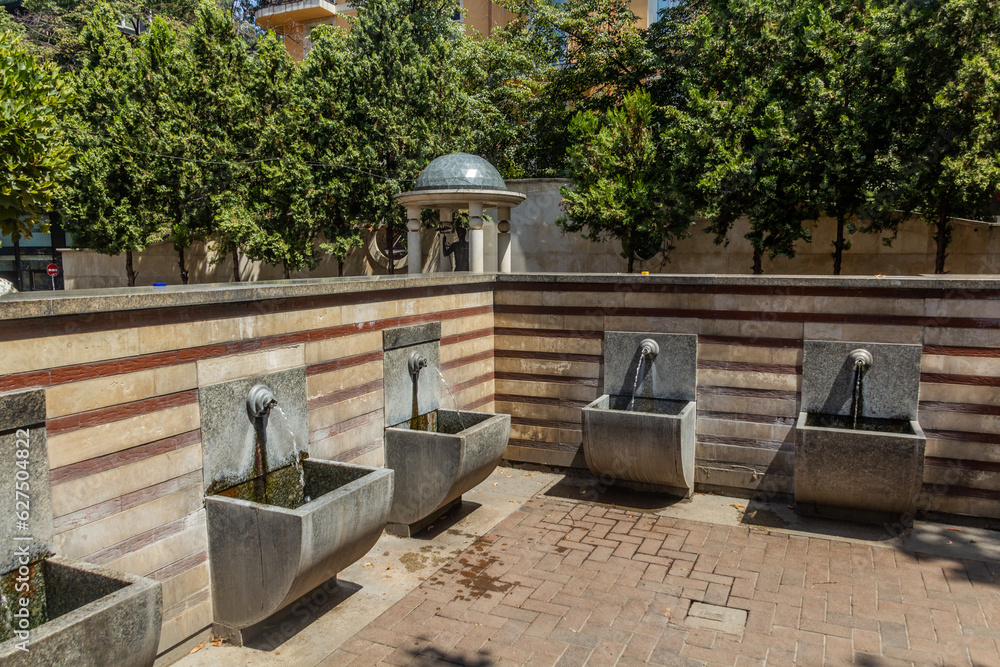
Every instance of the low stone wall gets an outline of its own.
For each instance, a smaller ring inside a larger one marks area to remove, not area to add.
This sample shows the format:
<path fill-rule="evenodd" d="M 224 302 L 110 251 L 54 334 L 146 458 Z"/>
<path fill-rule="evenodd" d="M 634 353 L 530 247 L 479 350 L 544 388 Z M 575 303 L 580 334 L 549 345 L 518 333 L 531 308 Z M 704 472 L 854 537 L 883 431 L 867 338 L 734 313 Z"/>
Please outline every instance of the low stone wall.
<path fill-rule="evenodd" d="M 507 413 L 513 417 L 508 460 L 582 467 L 580 409 L 600 394 L 605 331 L 697 333 L 697 490 L 776 495 L 791 492 L 803 340 L 909 343 L 922 345 L 919 422 L 928 436 L 921 507 L 938 511 L 984 517 L 1000 516 L 1000 280 L 740 277 L 732 276 L 486 275 L 331 279 L 262 284 L 22 295 L 0 297 L 0 393 L 35 387 L 45 389 L 55 543 L 60 554 L 162 581 L 165 618 L 160 648 L 168 660 L 185 652 L 185 641 L 207 629 L 212 617 L 209 594 L 198 388 L 289 368 L 306 368 L 310 451 L 314 457 L 374 465 L 383 464 L 382 329 L 426 322 L 442 322 L 441 367 L 460 407 Z"/>

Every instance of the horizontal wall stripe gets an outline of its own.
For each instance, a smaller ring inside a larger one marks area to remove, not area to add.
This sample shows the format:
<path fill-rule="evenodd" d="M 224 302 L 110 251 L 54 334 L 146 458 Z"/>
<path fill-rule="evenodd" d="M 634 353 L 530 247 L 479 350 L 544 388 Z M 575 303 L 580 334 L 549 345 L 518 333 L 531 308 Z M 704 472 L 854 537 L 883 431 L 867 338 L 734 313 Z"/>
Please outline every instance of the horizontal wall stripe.
<path fill-rule="evenodd" d="M 384 419 L 384 411 L 380 409 L 375 411 L 354 417 L 350 419 L 310 432 L 309 437 L 309 443 L 317 442 L 378 420 Z"/>
<path fill-rule="evenodd" d="M 469 403 L 463 405 L 461 409 L 466 410 L 475 410 L 485 405 L 494 401 L 494 395 L 488 394 L 480 398 Z"/>
<path fill-rule="evenodd" d="M 520 350 L 496 349 L 493 355 L 497 358 L 529 359 L 579 362 L 600 364 L 604 360 L 601 355 L 550 352 Z"/>
<path fill-rule="evenodd" d="M 796 422 L 797 417 L 787 416 L 779 416 L 725 412 L 697 410 L 697 416 L 700 418 L 728 421 L 747 422 L 765 424 L 772 424 L 794 426 Z"/>
<path fill-rule="evenodd" d="M 744 447 L 754 449 L 761 449 L 787 451 L 794 451 L 794 442 L 786 441 L 766 440 L 762 440 L 729 436 L 708 435 L 696 434 L 697 443 L 724 445 L 739 447 Z"/>
<path fill-rule="evenodd" d="M 794 391 L 748 388 L 705 385 L 698 385 L 697 390 L 698 394 L 770 399 L 791 400 L 799 401 L 799 392 Z"/>
<path fill-rule="evenodd" d="M 317 363 L 306 366 L 306 375 L 311 376 L 339 370 L 382 360 L 383 356 L 382 350 L 378 349 L 373 351 L 324 362 Z"/>
<path fill-rule="evenodd" d="M 944 440 L 949 440 L 965 442 L 975 442 L 989 444 L 996 444 L 1000 445 L 1000 434 L 945 430 L 936 430 L 924 429 L 926 437 Z"/>
<path fill-rule="evenodd" d="M 511 416 L 511 423 L 524 426 L 539 426 L 544 427 L 578 431 L 582 429 L 582 424 L 578 421 L 567 421 Z"/>
<path fill-rule="evenodd" d="M 1000 357 L 1000 348 L 957 347 L 949 346 L 924 345 L 922 351 L 924 355 L 956 356 L 971 357 L 981 357 L 996 358 Z"/>
<path fill-rule="evenodd" d="M 599 387 L 599 380 L 596 378 L 590 378 L 526 373 L 504 372 L 498 371 L 494 374 L 496 379 L 522 381 L 570 384 L 595 387 Z"/>
<path fill-rule="evenodd" d="M 494 374 L 492 371 L 451 386 L 451 390 L 453 394 L 457 394 L 465 390 L 493 380 L 494 378 Z"/>
<path fill-rule="evenodd" d="M 192 389 L 179 392 L 147 398 L 56 418 L 46 422 L 46 430 L 48 435 L 55 435 L 89 427 L 110 423 L 138 415 L 151 413 L 170 408 L 197 402 L 197 390 Z"/>
<path fill-rule="evenodd" d="M 382 377 L 364 384 L 350 387 L 319 396 L 308 401 L 307 405 L 309 410 L 312 410 L 348 400 L 356 397 L 375 392 L 383 389 L 383 382 Z"/>
<path fill-rule="evenodd" d="M 407 316 L 324 328 L 293 334 L 271 336 L 258 338 L 247 341 L 237 341 L 105 361 L 54 368 L 44 371 L 33 371 L 0 377 L 0 392 L 29 387 L 46 386 L 87 379 L 168 366 L 193 361 L 285 346 L 296 343 L 324 340 L 359 333 L 375 331 L 413 324 L 440 321 L 492 313 L 492 306 L 482 306 L 449 311 Z"/>
<path fill-rule="evenodd" d="M 514 446 L 532 449 L 538 449 L 554 451 L 573 452 L 581 451 L 582 443 L 548 442 L 515 438 L 510 438 L 508 442 L 508 446 Z"/>
<path fill-rule="evenodd" d="M 144 488 L 59 517 L 55 517 L 53 521 L 54 531 L 57 534 L 76 528 L 121 512 L 192 486 L 201 486 L 203 482 L 203 474 L 201 470 L 197 470 Z"/>
<path fill-rule="evenodd" d="M 440 364 L 440 371 L 443 372 L 459 367 L 487 360 L 493 358 L 494 352 L 491 348 L 490 349 L 463 357 L 454 359 Z"/>
<path fill-rule="evenodd" d="M 485 328 L 481 329 L 442 337 L 439 343 L 443 346 L 450 345 L 493 335 L 493 328 Z"/>
<path fill-rule="evenodd" d="M 963 403 L 952 403 L 933 401 L 919 401 L 919 409 L 935 412 L 948 412 L 985 415 L 994 416 L 1000 416 L 1000 405 L 990 405 Z"/>
<path fill-rule="evenodd" d="M 925 464 L 935 466 L 950 468 L 957 468 L 967 470 L 974 470 L 1000 473 L 1000 462 L 983 461 L 963 459 L 953 459 L 941 457 L 933 457 L 929 456 L 925 458 Z"/>
<path fill-rule="evenodd" d="M 792 365 L 729 361 L 703 360 L 697 362 L 697 369 L 714 370 L 723 370 L 737 372 L 750 372 L 780 374 L 798 375 L 801 371 L 801 367 Z"/>
<path fill-rule="evenodd" d="M 332 460 L 340 462 L 350 462 L 362 456 L 383 446 L 383 439 L 377 439 L 337 454 L 333 456 Z"/>
<path fill-rule="evenodd" d="M 954 374 L 932 373 L 920 373 L 920 382 L 943 384 L 954 384 L 972 386 L 1000 387 L 1000 376 L 978 376 Z"/>
<path fill-rule="evenodd" d="M 624 317 L 635 317 L 680 318 L 714 320 L 758 321 L 794 323 L 861 324 L 908 326 L 918 327 L 923 326 L 986 329 L 1000 329 L 1000 318 L 974 318 L 911 316 L 853 313 L 802 312 L 779 312 L 771 311 L 764 313 L 758 310 L 730 310 L 708 309 L 614 307 L 498 305 L 494 307 L 494 314 L 508 314 L 582 316 L 598 315 Z"/>
<path fill-rule="evenodd" d="M 496 394 L 495 399 L 498 402 L 545 405 L 561 407 L 585 407 L 592 401 L 586 400 L 567 399 L 556 397 L 532 396 L 508 394 Z"/>
<path fill-rule="evenodd" d="M 701 344 L 709 344 L 762 347 L 801 349 L 803 346 L 802 341 L 798 339 L 746 337 L 702 335 L 698 334 L 698 342 Z"/>
<path fill-rule="evenodd" d="M 208 550 L 189 555 L 156 571 L 146 575 L 150 579 L 163 582 L 177 575 L 200 565 L 208 560 Z"/>
<path fill-rule="evenodd" d="M 923 491 L 936 495 L 976 498 L 992 500 L 1000 500 L 1000 491 L 957 486 L 953 485 L 947 485 L 944 494 L 939 491 L 940 485 L 925 482 L 922 486 Z"/>
<path fill-rule="evenodd" d="M 183 448 L 200 442 L 200 429 L 190 431 L 156 441 L 51 470 L 49 475 L 51 484 L 56 485 L 143 460 L 161 454 Z"/>
<path fill-rule="evenodd" d="M 195 515 L 191 514 L 166 523 L 110 546 L 87 555 L 85 561 L 97 565 L 104 565 L 147 546 L 179 533 L 193 526 L 192 519 Z"/>
<path fill-rule="evenodd" d="M 678 294 L 722 294 L 756 296 L 806 296 L 839 297 L 863 299 L 874 298 L 912 299 L 971 299 L 994 300 L 1000 299 L 1000 291 L 992 289 L 957 289 L 945 287 L 936 288 L 896 286 L 883 288 L 810 286 L 681 284 L 655 284 L 591 282 L 582 276 L 579 282 L 497 282 L 493 289 L 498 291 L 511 292 L 521 291 L 534 292 L 568 292 Z"/>
<path fill-rule="evenodd" d="M 604 340 L 604 332 L 598 331 L 533 328 L 495 327 L 493 332 L 497 336 L 545 337 L 550 338 L 564 338 L 598 340 Z"/>

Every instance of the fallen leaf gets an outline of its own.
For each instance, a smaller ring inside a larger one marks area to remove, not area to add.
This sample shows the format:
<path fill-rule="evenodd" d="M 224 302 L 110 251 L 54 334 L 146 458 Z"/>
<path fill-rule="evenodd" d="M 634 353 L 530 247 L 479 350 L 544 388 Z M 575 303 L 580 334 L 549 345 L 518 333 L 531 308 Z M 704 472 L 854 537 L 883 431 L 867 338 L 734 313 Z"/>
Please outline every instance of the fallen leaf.
<path fill-rule="evenodd" d="M 948 527 L 948 530 L 958 532 L 964 532 L 960 529 L 955 527 Z"/>
<path fill-rule="evenodd" d="M 510 478 L 510 477 L 514 476 L 511 474 L 510 475 L 506 475 L 506 477 Z"/>
<path fill-rule="evenodd" d="M 498 483 L 493 483 L 493 486 L 498 486 Z"/>
<path fill-rule="evenodd" d="M 747 507 L 746 506 L 741 504 L 735 503 L 734 503 L 729 506 L 739 509 L 744 509 Z"/>
<path fill-rule="evenodd" d="M 366 562 L 364 565 L 364 567 L 367 567 L 372 566 L 374 565 L 370 562 Z"/>
<path fill-rule="evenodd" d="M 528 477 L 532 477 L 533 475 L 529 473 L 524 473 L 524 476 Z"/>
<path fill-rule="evenodd" d="M 391 570 L 391 564 L 387 566 L 386 570 Z"/>
<path fill-rule="evenodd" d="M 189 655 L 193 654 L 199 651 L 205 647 L 205 643 L 200 643 L 190 651 Z"/>

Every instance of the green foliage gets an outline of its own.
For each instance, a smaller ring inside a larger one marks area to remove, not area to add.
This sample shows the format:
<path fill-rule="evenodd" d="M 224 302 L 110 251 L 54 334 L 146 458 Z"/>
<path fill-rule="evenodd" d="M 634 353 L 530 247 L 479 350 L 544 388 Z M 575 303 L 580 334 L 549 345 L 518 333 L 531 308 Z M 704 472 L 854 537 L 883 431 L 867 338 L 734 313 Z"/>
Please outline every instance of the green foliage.
<path fill-rule="evenodd" d="M 47 226 L 47 210 L 60 183 L 69 174 L 71 153 L 58 119 L 73 97 L 65 77 L 50 63 L 43 63 L 26 52 L 12 32 L 0 32 L 0 230 L 4 235 L 16 238 L 29 238 L 36 228 Z"/>
<path fill-rule="evenodd" d="M 569 150 L 569 162 L 573 187 L 562 190 L 566 215 L 557 222 L 565 232 L 582 231 L 584 236 L 593 241 L 619 239 L 631 274 L 636 256 L 646 259 L 660 250 L 669 251 L 670 241 L 688 235 L 694 211 L 692 200 L 670 180 L 670 171 L 662 166 L 671 163 L 671 147 L 677 145 L 667 136 L 661 137 L 658 128 L 662 125 L 678 126 L 680 120 L 674 111 L 658 122 L 658 114 L 648 92 L 638 90 L 624 98 L 622 105 L 602 115 L 591 111 L 578 113 L 569 127 L 574 141 Z"/>

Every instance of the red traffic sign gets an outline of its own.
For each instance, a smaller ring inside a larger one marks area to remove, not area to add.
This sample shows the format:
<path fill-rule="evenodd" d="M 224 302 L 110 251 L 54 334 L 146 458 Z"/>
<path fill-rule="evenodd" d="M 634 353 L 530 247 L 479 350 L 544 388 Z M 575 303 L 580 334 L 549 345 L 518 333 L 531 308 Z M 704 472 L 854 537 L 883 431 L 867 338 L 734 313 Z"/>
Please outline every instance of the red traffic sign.
<path fill-rule="evenodd" d="M 47 267 L 47 274 L 51 277 L 56 277 L 59 273 L 59 267 L 54 263 L 50 263 Z"/>

